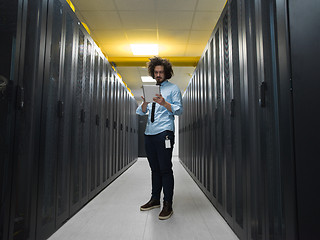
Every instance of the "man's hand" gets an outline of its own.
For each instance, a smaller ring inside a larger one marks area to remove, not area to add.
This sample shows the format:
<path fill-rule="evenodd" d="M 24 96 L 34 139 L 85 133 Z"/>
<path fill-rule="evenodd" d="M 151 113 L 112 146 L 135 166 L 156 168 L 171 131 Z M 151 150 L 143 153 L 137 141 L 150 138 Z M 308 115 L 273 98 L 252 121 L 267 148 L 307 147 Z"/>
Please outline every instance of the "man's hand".
<path fill-rule="evenodd" d="M 146 102 L 144 97 L 142 95 L 141 97 L 144 103 L 149 103 L 147 102 Z"/>
<path fill-rule="evenodd" d="M 147 108 L 148 102 L 146 102 L 144 97 L 142 96 L 140 97 L 143 99 L 142 110 L 144 113 L 146 112 Z"/>
<path fill-rule="evenodd" d="M 154 97 L 153 100 L 155 102 L 163 106 L 164 106 L 164 105 L 166 102 L 164 98 L 163 98 L 161 94 L 156 94 L 157 97 Z"/>
<path fill-rule="evenodd" d="M 171 112 L 172 112 L 171 106 L 172 105 L 165 101 L 165 100 L 162 96 L 161 94 L 156 94 L 157 97 L 155 97 L 154 96 L 153 101 L 163 106 L 168 110 Z"/>

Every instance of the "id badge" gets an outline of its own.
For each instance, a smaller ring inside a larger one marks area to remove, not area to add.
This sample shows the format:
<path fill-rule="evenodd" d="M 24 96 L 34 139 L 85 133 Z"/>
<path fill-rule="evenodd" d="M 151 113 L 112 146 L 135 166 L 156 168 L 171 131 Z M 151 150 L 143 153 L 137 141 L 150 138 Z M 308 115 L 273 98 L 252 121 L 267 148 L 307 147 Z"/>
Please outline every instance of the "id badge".
<path fill-rule="evenodd" d="M 171 148 L 171 144 L 170 139 L 169 140 L 167 135 L 166 137 L 165 144 L 165 148 Z"/>

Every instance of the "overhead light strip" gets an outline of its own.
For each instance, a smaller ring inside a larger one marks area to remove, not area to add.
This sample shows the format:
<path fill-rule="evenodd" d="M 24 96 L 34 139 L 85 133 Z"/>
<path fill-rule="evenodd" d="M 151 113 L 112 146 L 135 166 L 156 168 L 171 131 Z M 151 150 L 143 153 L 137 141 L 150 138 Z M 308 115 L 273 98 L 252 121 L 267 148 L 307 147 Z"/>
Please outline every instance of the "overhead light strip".
<path fill-rule="evenodd" d="M 130 45 L 133 55 L 138 55 L 151 56 L 158 55 L 159 53 L 159 48 L 158 44 L 130 44 Z"/>

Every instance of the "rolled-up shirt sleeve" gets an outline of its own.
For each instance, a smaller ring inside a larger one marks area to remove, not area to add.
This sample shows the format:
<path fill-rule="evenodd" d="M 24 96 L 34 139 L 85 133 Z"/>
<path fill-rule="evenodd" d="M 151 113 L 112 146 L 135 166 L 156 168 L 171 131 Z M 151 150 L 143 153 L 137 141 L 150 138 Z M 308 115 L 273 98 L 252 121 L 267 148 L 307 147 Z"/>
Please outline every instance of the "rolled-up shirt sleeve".
<path fill-rule="evenodd" d="M 172 99 L 171 108 L 172 112 L 169 112 L 171 116 L 172 115 L 182 115 L 183 112 L 182 99 L 181 93 L 179 89 L 174 91 L 173 91 L 172 95 Z"/>
<path fill-rule="evenodd" d="M 146 112 L 143 112 L 142 110 L 142 106 L 143 102 L 136 110 L 136 114 L 143 116 L 143 115 L 147 115 L 148 111 L 148 106 Z"/>

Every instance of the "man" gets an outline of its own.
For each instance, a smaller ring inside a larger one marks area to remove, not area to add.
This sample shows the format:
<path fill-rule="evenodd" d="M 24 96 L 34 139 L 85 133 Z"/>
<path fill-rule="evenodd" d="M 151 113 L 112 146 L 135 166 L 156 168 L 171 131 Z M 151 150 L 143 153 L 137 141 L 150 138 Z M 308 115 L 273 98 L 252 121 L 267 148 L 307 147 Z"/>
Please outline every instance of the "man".
<path fill-rule="evenodd" d="M 152 175 L 152 195 L 150 201 L 144 205 L 140 207 L 141 212 L 155 208 L 160 207 L 160 196 L 162 188 L 164 195 L 163 208 L 159 215 L 159 220 L 164 220 L 170 218 L 173 212 L 172 206 L 174 182 L 172 167 L 172 154 L 174 142 L 174 115 L 181 115 L 183 110 L 181 93 L 178 87 L 168 81 L 173 75 L 172 65 L 167 59 L 163 59 L 159 57 L 153 57 L 148 64 L 148 69 L 149 75 L 157 81 L 157 85 L 160 85 L 160 94 L 157 94 L 153 99 L 154 103 L 145 102 L 145 99 L 141 96 L 144 102 L 137 108 L 136 113 L 140 115 L 145 115 L 149 113 L 147 124 L 145 131 L 145 148 Z"/>

